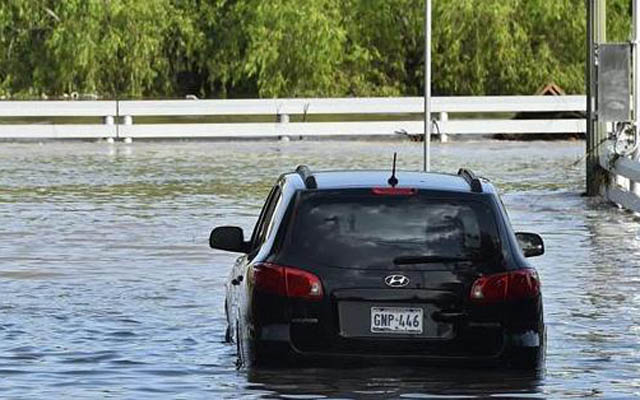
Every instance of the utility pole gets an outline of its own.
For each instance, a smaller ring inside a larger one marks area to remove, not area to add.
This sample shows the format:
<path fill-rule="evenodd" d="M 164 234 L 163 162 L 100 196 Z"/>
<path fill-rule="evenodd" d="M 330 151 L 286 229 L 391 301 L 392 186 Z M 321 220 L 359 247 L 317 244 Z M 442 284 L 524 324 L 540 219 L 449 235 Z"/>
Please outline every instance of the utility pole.
<path fill-rule="evenodd" d="M 424 94 L 424 146 L 423 169 L 426 173 L 430 171 L 430 150 L 431 128 L 431 121 L 430 117 L 431 111 L 431 0 L 425 0 L 425 21 L 424 25 L 425 39 L 425 47 L 424 51 L 425 55 Z"/>

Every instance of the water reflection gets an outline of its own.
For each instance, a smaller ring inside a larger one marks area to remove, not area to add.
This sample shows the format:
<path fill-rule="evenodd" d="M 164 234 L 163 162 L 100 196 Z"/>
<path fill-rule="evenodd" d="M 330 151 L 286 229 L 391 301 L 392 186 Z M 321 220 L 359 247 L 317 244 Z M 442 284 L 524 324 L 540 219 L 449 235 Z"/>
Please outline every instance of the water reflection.
<path fill-rule="evenodd" d="M 404 398 L 408 399 L 476 397 L 490 395 L 502 398 L 545 398 L 539 388 L 541 376 L 537 373 L 518 372 L 501 369 L 480 370 L 474 369 L 388 366 L 353 369 L 340 368 L 336 369 L 252 369 L 247 372 L 249 384 L 248 389 L 266 391 L 262 398 L 285 398 L 290 399 L 305 398 L 356 398 L 361 399 Z"/>

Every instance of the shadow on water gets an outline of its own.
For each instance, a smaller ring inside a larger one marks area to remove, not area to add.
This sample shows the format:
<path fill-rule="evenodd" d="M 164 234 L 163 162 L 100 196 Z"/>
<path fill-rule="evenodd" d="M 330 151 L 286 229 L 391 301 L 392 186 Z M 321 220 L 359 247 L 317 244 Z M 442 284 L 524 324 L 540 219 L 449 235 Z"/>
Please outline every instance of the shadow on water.
<path fill-rule="evenodd" d="M 263 398 L 311 399 L 316 398 L 347 398 L 367 399 L 390 398 L 417 399 L 434 398 L 450 398 L 496 396 L 503 398 L 544 398 L 539 388 L 543 373 L 535 372 L 523 372 L 500 369 L 491 369 L 485 370 L 458 368 L 391 366 L 349 369 L 345 368 L 329 369 L 320 368 L 284 369 L 247 369 L 248 383 L 247 389 L 263 391 Z"/>

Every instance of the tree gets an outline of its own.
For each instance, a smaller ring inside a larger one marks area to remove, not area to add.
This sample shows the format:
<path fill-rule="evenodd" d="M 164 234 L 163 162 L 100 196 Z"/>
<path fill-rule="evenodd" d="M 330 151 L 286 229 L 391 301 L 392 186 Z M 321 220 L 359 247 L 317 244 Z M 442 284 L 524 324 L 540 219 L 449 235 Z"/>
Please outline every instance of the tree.
<path fill-rule="evenodd" d="M 57 96 L 73 92 L 96 92 L 102 97 L 134 98 L 145 97 L 171 97 L 195 94 L 206 97 L 392 96 L 421 94 L 423 89 L 424 53 L 424 0 L 153 0 L 3 0 L 0 4 L 0 95 L 31 98 L 45 94 Z M 432 47 L 433 93 L 438 95 L 530 94 L 543 85 L 553 81 L 571 93 L 582 93 L 584 89 L 586 17 L 584 0 L 433 0 L 433 40 Z M 630 0 L 608 0 L 608 41 L 628 41 L 630 31 Z"/>

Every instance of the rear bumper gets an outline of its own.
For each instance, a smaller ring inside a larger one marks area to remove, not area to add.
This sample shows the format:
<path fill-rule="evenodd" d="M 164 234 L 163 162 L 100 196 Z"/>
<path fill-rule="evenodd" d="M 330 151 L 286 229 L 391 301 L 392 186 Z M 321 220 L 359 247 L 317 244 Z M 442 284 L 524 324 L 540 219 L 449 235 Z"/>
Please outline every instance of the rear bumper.
<path fill-rule="evenodd" d="M 478 366 L 508 366 L 527 369 L 540 369 L 544 363 L 545 345 L 544 325 L 539 331 L 509 332 L 504 333 L 501 347 L 498 352 L 488 355 L 454 354 L 455 355 L 432 354 L 424 351 L 418 354 L 414 351 L 399 352 L 392 354 L 386 354 L 375 351 L 350 351 L 344 348 L 337 349 L 327 344 L 326 349 L 321 350 L 307 351 L 301 350 L 290 338 L 290 324 L 278 324 L 263 327 L 260 337 L 250 341 L 249 346 L 252 363 L 262 365 L 302 364 L 307 365 L 323 365 L 342 366 L 355 364 L 366 365 L 390 363 L 415 364 L 433 364 L 471 367 Z M 482 346 L 481 341 L 477 346 Z"/>

